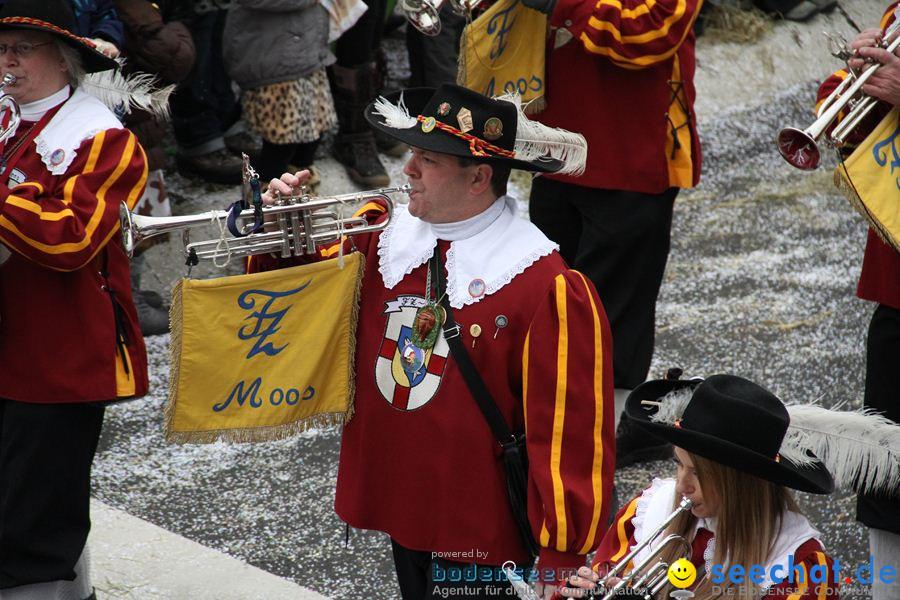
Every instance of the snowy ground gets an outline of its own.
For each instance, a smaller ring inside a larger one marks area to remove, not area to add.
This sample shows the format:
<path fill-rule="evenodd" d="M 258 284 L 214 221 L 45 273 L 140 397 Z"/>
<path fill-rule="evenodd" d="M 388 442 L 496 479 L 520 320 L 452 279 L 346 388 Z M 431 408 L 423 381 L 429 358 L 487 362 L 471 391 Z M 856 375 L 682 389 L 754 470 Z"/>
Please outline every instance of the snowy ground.
<path fill-rule="evenodd" d="M 676 206 L 671 255 L 658 307 L 657 346 L 651 376 L 660 376 L 668 367 L 679 366 L 690 376 L 729 371 L 763 382 L 785 400 L 859 406 L 863 381 L 865 332 L 872 307 L 853 296 L 866 232 L 862 220 L 832 186 L 829 168 L 806 175 L 787 166 L 774 150 L 774 132 L 787 124 L 806 124 L 815 86 L 811 78 L 777 83 L 764 99 L 732 94 L 728 103 L 706 108 L 700 130 L 704 146 L 703 184 L 680 195 Z M 375 600 L 398 598 L 385 535 L 353 530 L 345 544 L 345 527 L 331 511 L 340 431 L 334 428 L 311 431 L 286 441 L 264 444 L 167 446 L 162 437 L 162 414 L 168 383 L 168 335 L 147 339 L 153 377 L 151 394 L 145 399 L 110 408 L 94 470 L 94 493 L 101 501 L 329 596 L 342 597 L 350 587 Z M 846 565 L 859 566 L 868 558 L 865 530 L 854 521 L 854 497 L 840 494 L 825 498 L 801 497 L 802 503 L 824 535 L 826 546 Z M 173 174 L 169 179 L 180 214 L 222 206 L 237 197 L 235 189 L 191 181 Z M 149 251 L 149 285 L 166 292 L 184 272 L 178 262 L 176 241 Z M 671 467 L 660 463 L 625 469 L 616 474 L 621 496 L 626 497 Z M 323 194 L 344 193 L 352 188 L 333 161 L 322 158 Z M 388 161 L 394 182 L 402 182 L 401 160 Z M 393 78 L 402 78 L 403 60 L 392 60 Z M 526 198 L 528 179 L 515 179 L 519 195 Z M 403 58 L 399 41 L 393 40 L 390 56 Z M 701 45 L 700 62 L 714 62 Z M 823 58 L 820 74 L 833 65 Z"/>

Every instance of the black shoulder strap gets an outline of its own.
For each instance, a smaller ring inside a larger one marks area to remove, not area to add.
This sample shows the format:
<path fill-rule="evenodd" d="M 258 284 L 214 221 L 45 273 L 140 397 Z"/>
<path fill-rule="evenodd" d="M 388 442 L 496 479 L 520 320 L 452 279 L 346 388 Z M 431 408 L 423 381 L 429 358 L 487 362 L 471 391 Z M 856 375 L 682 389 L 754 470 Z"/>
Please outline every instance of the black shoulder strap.
<path fill-rule="evenodd" d="M 443 293 L 441 303 L 446 313 L 446 317 L 443 327 L 444 336 L 450 348 L 452 354 L 469 389 L 479 408 L 498 442 L 503 446 L 517 441 L 495 403 L 464 345 L 460 335 L 460 327 L 455 321 L 452 309 L 447 295 Z M 438 290 L 445 290 L 445 278 L 440 259 L 431 260 L 429 267 L 432 271 L 432 278 L 438 282 Z M 440 249 L 436 247 L 435 256 L 440 257 Z"/>

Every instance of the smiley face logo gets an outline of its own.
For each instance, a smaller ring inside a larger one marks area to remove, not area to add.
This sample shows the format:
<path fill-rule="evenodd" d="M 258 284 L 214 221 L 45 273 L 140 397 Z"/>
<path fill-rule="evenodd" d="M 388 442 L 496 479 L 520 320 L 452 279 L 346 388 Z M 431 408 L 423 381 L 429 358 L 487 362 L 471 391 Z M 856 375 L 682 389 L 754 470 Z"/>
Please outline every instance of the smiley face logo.
<path fill-rule="evenodd" d="M 696 578 L 696 569 L 692 563 L 686 559 L 682 558 L 672 563 L 668 570 L 668 580 L 675 588 L 686 588 L 693 584 Z"/>

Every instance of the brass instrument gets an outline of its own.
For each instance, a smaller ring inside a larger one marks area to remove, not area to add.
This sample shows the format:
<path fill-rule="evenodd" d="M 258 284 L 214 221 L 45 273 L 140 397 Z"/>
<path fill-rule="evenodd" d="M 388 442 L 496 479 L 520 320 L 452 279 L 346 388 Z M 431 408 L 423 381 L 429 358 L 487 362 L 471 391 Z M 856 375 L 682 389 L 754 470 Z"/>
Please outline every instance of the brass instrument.
<path fill-rule="evenodd" d="M 858 76 L 847 66 L 849 74 L 841 83 L 824 101 L 814 122 L 804 130 L 791 127 L 782 129 L 777 136 L 778 150 L 788 163 L 797 168 L 807 170 L 813 170 L 820 164 L 820 154 L 817 141 L 838 117 L 842 111 L 849 106 L 849 111 L 828 136 L 827 141 L 835 147 L 843 147 L 847 137 L 864 119 L 880 101 L 860 91 L 863 85 L 883 65 L 871 63 Z M 885 32 L 881 47 L 892 54 L 900 44 L 900 19 L 896 19 Z M 838 56 L 851 56 L 850 52 L 845 49 Z"/>
<path fill-rule="evenodd" d="M 16 77 L 10 73 L 6 73 L 0 81 L 0 114 L 5 110 L 10 110 L 10 119 L 6 126 L 0 129 L 0 143 L 4 142 L 14 134 L 17 128 L 21 118 L 19 105 L 15 99 L 10 95 L 2 91 L 7 86 L 16 83 Z"/>
<path fill-rule="evenodd" d="M 439 12 L 446 1 L 454 13 L 461 16 L 468 14 L 480 4 L 481 0 L 399 0 L 398 5 L 409 22 L 424 35 L 435 36 L 441 32 L 441 21 Z"/>
<path fill-rule="evenodd" d="M 634 566 L 630 572 L 622 576 L 620 580 L 604 595 L 603 600 L 613 600 L 625 586 L 641 591 L 642 597 L 646 600 L 652 599 L 668 582 L 667 571 L 670 566 L 658 558 L 670 544 L 676 544 L 682 546 L 682 554 L 679 558 L 691 559 L 691 546 L 684 537 L 671 533 L 660 541 L 646 558 Z M 622 571 L 643 549 L 652 544 L 677 517 L 683 513 L 691 510 L 693 503 L 689 498 L 683 498 L 678 506 L 651 534 L 624 557 L 618 563 L 610 572 L 605 575 L 605 579 L 612 577 L 619 577 Z"/>
<path fill-rule="evenodd" d="M 652 600 L 668 582 L 668 565 L 658 558 L 671 543 L 682 545 L 682 558 L 691 559 L 691 546 L 684 537 L 674 534 L 670 534 L 654 547 L 651 553 L 605 593 L 602 600 L 614 600 L 626 585 L 639 593 L 644 600 Z M 678 506 L 650 535 L 629 553 L 605 576 L 601 575 L 601 583 L 612 577 L 619 577 L 622 571 L 643 549 L 652 544 L 677 517 L 693 507 L 693 501 L 683 497 Z M 502 568 L 516 593 L 523 600 L 538 600 L 537 594 L 516 574 L 516 564 L 510 561 L 504 564 Z M 592 592 L 591 597 L 596 596 Z"/>
<path fill-rule="evenodd" d="M 260 208 L 263 215 L 275 217 L 272 226 L 277 226 L 277 230 L 248 234 L 242 237 L 226 237 L 223 224 L 230 214 L 227 210 L 210 211 L 189 215 L 166 217 L 152 217 L 134 214 L 123 204 L 120 208 L 120 221 L 125 251 L 131 257 L 136 246 L 150 237 L 179 230 L 183 231 L 186 257 L 191 260 L 212 260 L 220 267 L 217 261 L 222 258 L 241 257 L 267 253 L 278 253 L 281 257 L 298 256 L 315 253 L 316 245 L 338 240 L 344 235 L 351 235 L 383 229 L 387 224 L 393 211 L 393 202 L 388 193 L 409 193 L 409 183 L 402 186 L 324 197 L 314 197 L 305 192 L 297 196 L 283 196 L 273 205 Z M 347 210 L 352 210 L 356 204 L 381 199 L 388 207 L 388 218 L 379 224 L 371 225 L 362 217 L 343 215 L 344 206 L 350 204 Z M 223 230 L 220 238 L 190 243 L 189 229 L 210 224 L 216 224 Z M 256 211 L 251 208 L 240 212 L 238 219 L 242 222 L 255 219 Z"/>

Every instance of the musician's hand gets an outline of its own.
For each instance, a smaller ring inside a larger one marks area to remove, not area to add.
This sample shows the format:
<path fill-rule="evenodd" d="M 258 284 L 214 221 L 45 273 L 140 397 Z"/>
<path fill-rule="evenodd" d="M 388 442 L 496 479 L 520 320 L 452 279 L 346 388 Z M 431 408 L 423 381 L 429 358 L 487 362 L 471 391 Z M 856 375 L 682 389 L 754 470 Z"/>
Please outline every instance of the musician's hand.
<path fill-rule="evenodd" d="M 576 575 L 570 576 L 567 581 L 567 586 L 560 587 L 558 591 L 559 595 L 566 598 L 580 598 L 587 597 L 590 592 L 596 588 L 599 582 L 599 575 L 588 567 L 580 567 Z"/>
<path fill-rule="evenodd" d="M 857 73 L 867 65 L 865 57 L 860 54 L 860 50 L 864 48 L 873 48 L 879 46 L 883 39 L 883 31 L 878 27 L 866 29 L 859 33 L 855 39 L 850 44 L 850 49 L 854 51 L 857 56 L 848 61 L 850 67 Z"/>
<path fill-rule="evenodd" d="M 309 170 L 302 170 L 295 173 L 285 173 L 279 178 L 273 178 L 270 182 L 266 191 L 262 195 L 263 202 L 266 206 L 274 204 L 280 196 L 290 196 L 298 194 L 302 185 L 309 179 L 311 174 Z"/>
<path fill-rule="evenodd" d="M 858 50 L 861 56 L 881 65 L 869 78 L 867 82 L 862 86 L 862 91 L 866 94 L 895 106 L 900 106 L 900 57 L 881 48 L 865 47 Z"/>

